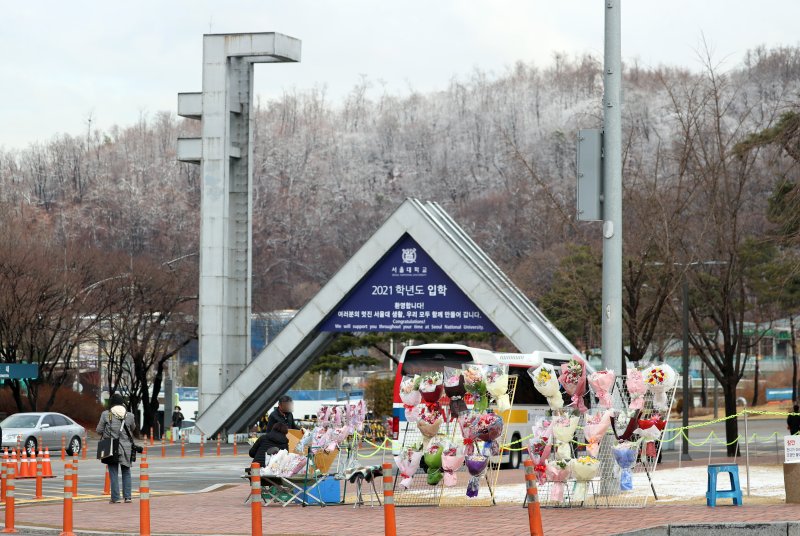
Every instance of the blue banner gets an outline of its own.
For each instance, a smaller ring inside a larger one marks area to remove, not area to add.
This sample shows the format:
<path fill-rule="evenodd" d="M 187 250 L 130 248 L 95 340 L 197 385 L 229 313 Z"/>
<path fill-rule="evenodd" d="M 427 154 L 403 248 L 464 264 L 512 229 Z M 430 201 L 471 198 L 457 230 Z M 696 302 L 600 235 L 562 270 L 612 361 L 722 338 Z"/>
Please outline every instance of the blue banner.
<path fill-rule="evenodd" d="M 405 235 L 394 247 L 370 272 L 326 320 L 321 327 L 321 331 L 342 332 L 495 332 L 499 331 L 418 244 L 409 235 Z"/>

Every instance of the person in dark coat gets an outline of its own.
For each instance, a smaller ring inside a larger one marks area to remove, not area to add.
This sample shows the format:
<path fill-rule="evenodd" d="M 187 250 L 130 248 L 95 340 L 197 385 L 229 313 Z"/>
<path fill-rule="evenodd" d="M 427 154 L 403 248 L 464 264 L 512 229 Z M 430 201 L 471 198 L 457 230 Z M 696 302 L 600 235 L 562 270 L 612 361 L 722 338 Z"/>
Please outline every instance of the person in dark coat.
<path fill-rule="evenodd" d="M 288 450 L 288 428 L 285 423 L 278 422 L 273 425 L 272 430 L 261 436 L 257 440 L 250 449 L 249 454 L 253 459 L 253 463 L 258 463 L 260 467 L 264 467 L 266 463 L 266 455 L 271 455 L 276 453 L 280 450 Z"/>
<path fill-rule="evenodd" d="M 787 418 L 787 428 L 791 434 L 789 435 L 794 435 L 800 433 L 800 413 L 800 405 L 793 405 L 793 415 L 789 415 Z"/>
<path fill-rule="evenodd" d="M 120 454 L 118 460 L 107 464 L 110 479 L 111 497 L 110 503 L 120 503 L 120 494 L 119 475 L 121 470 L 122 480 L 122 494 L 125 502 L 130 503 L 132 499 L 131 480 L 131 473 L 133 441 L 134 415 L 125 408 L 123 396 L 115 392 L 109 400 L 109 410 L 103 411 L 95 431 L 103 438 L 113 438 L 119 441 Z"/>
<path fill-rule="evenodd" d="M 175 406 L 173 413 L 171 417 L 172 436 L 173 440 L 178 440 L 184 418 L 180 406 Z"/>
<path fill-rule="evenodd" d="M 293 401 L 291 397 L 287 395 L 282 395 L 278 401 L 278 405 L 269 416 L 266 427 L 266 432 L 270 432 L 276 423 L 280 422 L 286 425 L 288 429 L 297 429 L 292 413 L 293 409 Z"/>

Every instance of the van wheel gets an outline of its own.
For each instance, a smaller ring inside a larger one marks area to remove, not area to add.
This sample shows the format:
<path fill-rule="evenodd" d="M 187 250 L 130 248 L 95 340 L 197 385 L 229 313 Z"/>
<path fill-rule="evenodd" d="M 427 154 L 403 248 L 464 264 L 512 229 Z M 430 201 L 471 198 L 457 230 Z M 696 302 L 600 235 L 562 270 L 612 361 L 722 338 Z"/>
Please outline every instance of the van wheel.
<path fill-rule="evenodd" d="M 502 465 L 502 469 L 518 469 L 522 462 L 523 450 L 509 450 L 509 461 Z M 514 449 L 521 449 L 522 447 L 521 439 L 518 433 L 514 433 L 512 437 L 511 448 Z"/>

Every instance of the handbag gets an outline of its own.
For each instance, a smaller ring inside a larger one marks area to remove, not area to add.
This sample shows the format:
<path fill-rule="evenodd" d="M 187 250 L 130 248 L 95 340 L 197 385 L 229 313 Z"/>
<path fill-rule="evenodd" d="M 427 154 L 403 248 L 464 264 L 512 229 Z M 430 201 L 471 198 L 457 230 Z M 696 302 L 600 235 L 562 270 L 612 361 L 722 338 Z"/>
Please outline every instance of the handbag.
<path fill-rule="evenodd" d="M 119 452 L 120 448 L 119 443 L 119 438 L 108 437 L 108 438 L 101 438 L 97 445 L 97 451 L 96 458 L 105 464 L 113 463 L 117 463 L 119 459 Z M 109 414 L 109 425 L 111 422 L 111 418 Z"/>

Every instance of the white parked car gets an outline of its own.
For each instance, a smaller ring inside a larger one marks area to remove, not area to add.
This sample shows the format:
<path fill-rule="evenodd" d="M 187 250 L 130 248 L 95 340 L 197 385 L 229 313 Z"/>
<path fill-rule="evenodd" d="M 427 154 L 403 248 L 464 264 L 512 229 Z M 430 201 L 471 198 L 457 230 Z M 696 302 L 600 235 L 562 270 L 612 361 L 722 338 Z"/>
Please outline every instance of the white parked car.
<path fill-rule="evenodd" d="M 69 455 L 79 454 L 83 446 L 82 442 L 86 432 L 85 428 L 63 414 L 51 412 L 29 412 L 27 413 L 17 413 L 6 418 L 0 424 L 2 431 L 2 447 L 16 447 L 18 440 L 25 449 L 29 455 L 41 448 L 47 447 L 55 451 L 60 451 L 63 436 L 66 442 L 66 450 Z"/>

